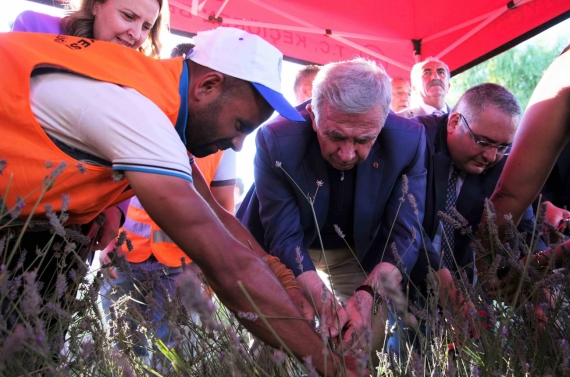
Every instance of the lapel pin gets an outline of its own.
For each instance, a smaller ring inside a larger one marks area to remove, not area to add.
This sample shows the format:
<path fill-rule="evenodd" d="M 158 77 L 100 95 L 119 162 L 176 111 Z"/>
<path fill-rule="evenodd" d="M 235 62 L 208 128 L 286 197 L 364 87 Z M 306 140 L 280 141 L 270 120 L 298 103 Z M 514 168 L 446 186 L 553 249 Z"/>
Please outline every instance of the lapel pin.
<path fill-rule="evenodd" d="M 372 166 L 373 166 L 374 169 L 377 169 L 379 166 L 378 162 L 373 162 Z"/>

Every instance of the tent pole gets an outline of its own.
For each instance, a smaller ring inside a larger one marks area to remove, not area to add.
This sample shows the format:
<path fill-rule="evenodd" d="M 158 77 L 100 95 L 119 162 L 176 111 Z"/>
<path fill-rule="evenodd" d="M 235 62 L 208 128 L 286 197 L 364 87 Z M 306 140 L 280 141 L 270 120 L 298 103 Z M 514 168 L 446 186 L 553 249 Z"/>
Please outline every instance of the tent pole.
<path fill-rule="evenodd" d="M 224 2 L 217 12 L 215 16 L 215 18 L 218 18 L 223 10 L 227 4 L 229 0 L 224 0 Z"/>

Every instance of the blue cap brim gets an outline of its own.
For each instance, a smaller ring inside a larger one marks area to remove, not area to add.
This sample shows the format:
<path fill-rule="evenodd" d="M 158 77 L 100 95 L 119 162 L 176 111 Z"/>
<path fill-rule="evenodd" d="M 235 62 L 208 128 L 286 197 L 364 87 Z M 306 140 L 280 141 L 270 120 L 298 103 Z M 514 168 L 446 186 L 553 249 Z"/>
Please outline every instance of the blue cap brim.
<path fill-rule="evenodd" d="M 258 91 L 262 96 L 272 107 L 276 111 L 281 115 L 286 118 L 293 121 L 301 122 L 305 121 L 304 117 L 288 102 L 282 94 L 271 89 L 263 85 L 256 83 L 251 83 Z"/>

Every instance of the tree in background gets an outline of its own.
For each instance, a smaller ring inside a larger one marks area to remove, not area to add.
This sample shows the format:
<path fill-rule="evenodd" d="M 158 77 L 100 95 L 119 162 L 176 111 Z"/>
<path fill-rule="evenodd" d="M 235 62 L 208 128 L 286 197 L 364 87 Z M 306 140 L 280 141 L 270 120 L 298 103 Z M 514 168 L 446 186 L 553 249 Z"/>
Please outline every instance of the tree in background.
<path fill-rule="evenodd" d="M 542 76 L 544 71 L 569 42 L 566 38 L 558 38 L 554 41 L 543 38 L 534 38 L 480 64 L 464 72 L 453 77 L 451 81 L 451 88 L 447 96 L 446 102 L 452 107 L 465 91 L 475 85 L 486 82 L 496 83 L 505 87 L 511 91 L 521 103 L 521 107 L 525 109 L 535 87 Z"/>

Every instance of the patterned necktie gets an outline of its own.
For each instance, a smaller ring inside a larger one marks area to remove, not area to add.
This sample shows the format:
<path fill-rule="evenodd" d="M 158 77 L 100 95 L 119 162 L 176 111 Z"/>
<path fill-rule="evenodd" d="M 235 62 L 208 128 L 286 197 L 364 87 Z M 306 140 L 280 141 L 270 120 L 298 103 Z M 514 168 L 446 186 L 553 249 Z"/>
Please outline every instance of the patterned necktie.
<path fill-rule="evenodd" d="M 443 115 L 444 114 L 443 111 L 439 110 L 436 110 L 432 112 L 432 114 L 437 116 L 439 117 Z"/>
<path fill-rule="evenodd" d="M 442 252 L 443 250 L 443 266 L 447 268 L 451 271 L 455 271 L 455 264 L 453 255 L 454 247 L 454 238 L 455 230 L 453 226 L 447 222 L 443 220 L 443 230 L 444 234 Z M 450 214 L 450 209 L 456 205 L 456 188 L 460 170 L 453 166 L 453 171 L 448 181 L 446 203 L 446 213 Z"/>

